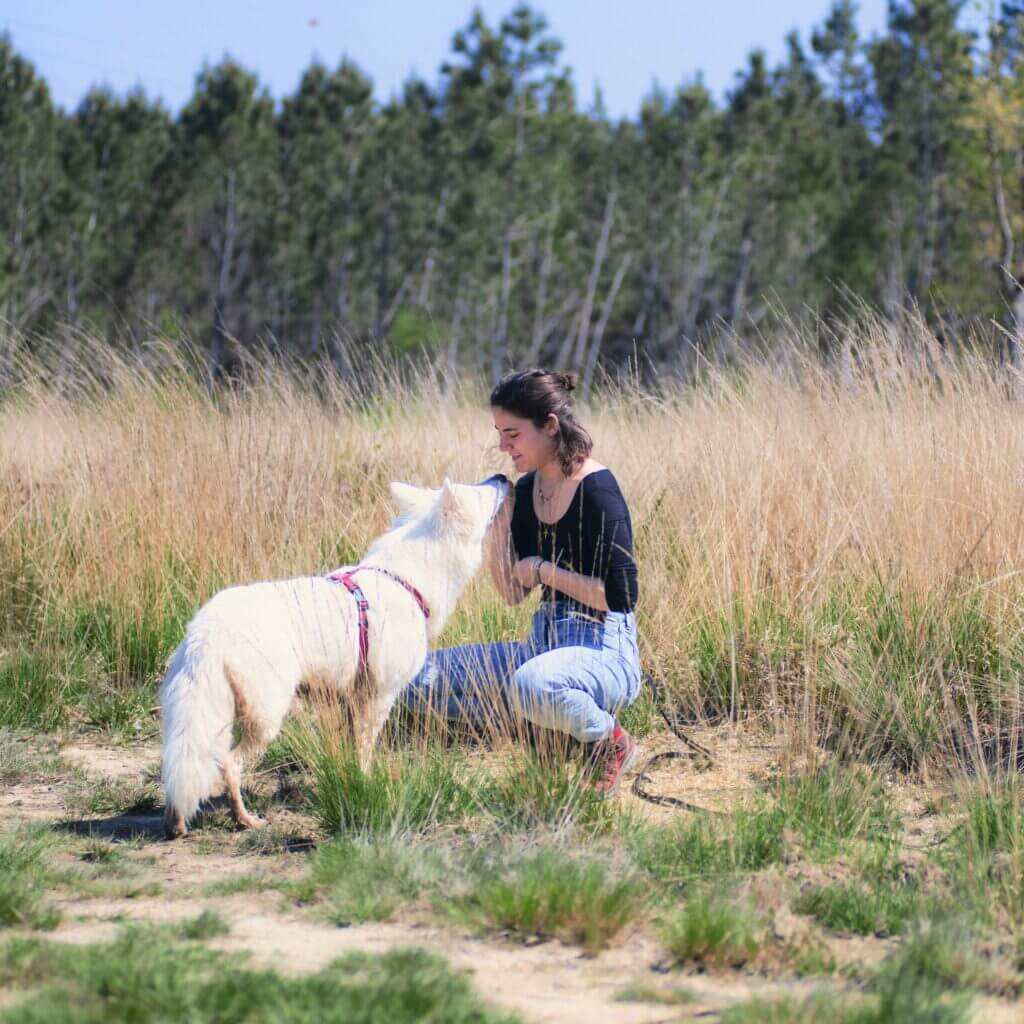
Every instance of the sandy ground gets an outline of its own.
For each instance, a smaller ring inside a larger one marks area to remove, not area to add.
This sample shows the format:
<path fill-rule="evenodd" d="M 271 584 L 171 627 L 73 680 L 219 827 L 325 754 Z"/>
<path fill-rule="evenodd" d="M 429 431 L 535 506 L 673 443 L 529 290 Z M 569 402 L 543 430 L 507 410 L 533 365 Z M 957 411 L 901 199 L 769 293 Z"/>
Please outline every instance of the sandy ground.
<path fill-rule="evenodd" d="M 202 894 L 209 883 L 236 875 L 302 873 L 304 857 L 279 853 L 269 857 L 238 850 L 239 833 L 197 831 L 181 842 L 163 842 L 159 814 L 92 816 L 71 813 L 65 803 L 71 780 L 58 778 L 49 780 L 27 779 L 0 792 L 0 829 L 22 822 L 59 821 L 79 832 L 118 841 L 141 835 L 147 840 L 137 853 L 146 865 L 145 880 L 160 885 L 160 895 L 116 898 L 57 893 L 53 901 L 62 909 L 62 923 L 52 936 L 60 941 L 90 943 L 110 938 L 124 920 L 165 922 L 194 917 L 207 907 L 215 908 L 230 925 L 229 935 L 209 942 L 212 947 L 249 954 L 251 964 L 289 972 L 315 971 L 343 953 L 355 950 L 376 952 L 415 945 L 444 956 L 455 970 L 466 971 L 485 1002 L 518 1013 L 526 1024 L 572 1024 L 599 1020 L 614 1024 L 648 1024 L 695 1019 L 713 1021 L 726 1006 L 755 997 L 802 996 L 824 987 L 836 993 L 845 984 L 836 978 L 774 979 L 743 970 L 704 974 L 665 970 L 664 956 L 651 935 L 638 928 L 595 957 L 553 941 L 530 946 L 481 937 L 425 918 L 340 927 L 317 920 L 308 909 L 292 907 L 275 891 L 211 897 Z M 649 773 L 649 791 L 678 797 L 714 810 L 725 810 L 781 767 L 779 751 L 728 729 L 697 736 L 715 751 L 712 768 L 682 760 L 666 762 Z M 62 748 L 61 758 L 93 776 L 141 783 L 152 778 L 160 757 L 157 745 L 107 746 L 79 741 Z M 891 940 L 830 938 L 827 947 L 838 963 L 877 963 L 891 947 Z M 686 1005 L 615 1001 L 616 993 L 635 984 L 650 988 L 685 988 L 696 998 Z M 996 999 L 978 998 L 973 1019 L 980 1024 L 1024 1023 L 1024 1009 Z M 919 829 L 923 845 L 928 842 L 935 816 L 915 816 L 924 796 L 910 790 L 900 795 L 912 817 L 907 832 Z M 628 794 L 622 798 L 648 819 L 668 821 L 682 812 L 653 805 Z M 798 934 L 807 922 L 781 905 L 774 918 L 777 935 Z M 668 734 L 646 742 L 640 768 L 652 754 L 679 746 Z M 291 826 L 299 819 L 279 811 Z"/>

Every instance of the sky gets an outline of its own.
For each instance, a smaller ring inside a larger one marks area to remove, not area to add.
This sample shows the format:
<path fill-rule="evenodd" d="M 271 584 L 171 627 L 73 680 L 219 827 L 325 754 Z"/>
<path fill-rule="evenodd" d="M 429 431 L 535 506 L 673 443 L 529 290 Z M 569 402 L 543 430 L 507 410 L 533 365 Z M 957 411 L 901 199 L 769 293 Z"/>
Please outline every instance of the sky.
<path fill-rule="evenodd" d="M 433 85 L 450 50 L 451 35 L 469 21 L 473 0 L 174 0 L 0 0 L 0 33 L 9 33 L 18 52 L 30 59 L 48 83 L 56 103 L 73 110 L 91 85 L 103 83 L 121 95 L 138 84 L 176 113 L 192 93 L 195 77 L 204 62 L 215 63 L 227 54 L 254 72 L 277 100 L 294 91 L 303 71 L 315 57 L 333 68 L 345 54 L 373 80 L 379 101 L 399 93 L 403 82 L 414 72 Z M 813 27 L 824 22 L 831 0 L 534 0 L 533 7 L 547 15 L 550 32 L 563 41 L 562 63 L 571 67 L 581 106 L 588 107 L 599 83 L 607 112 L 614 117 L 633 117 L 655 81 L 668 90 L 702 73 L 705 84 L 719 97 L 728 90 L 751 49 L 764 48 L 771 63 L 784 58 L 784 36 L 795 28 L 806 43 Z M 859 26 L 864 37 L 884 31 L 886 0 L 860 0 Z M 515 0 L 479 0 L 478 6 L 493 27 L 512 9 Z"/>

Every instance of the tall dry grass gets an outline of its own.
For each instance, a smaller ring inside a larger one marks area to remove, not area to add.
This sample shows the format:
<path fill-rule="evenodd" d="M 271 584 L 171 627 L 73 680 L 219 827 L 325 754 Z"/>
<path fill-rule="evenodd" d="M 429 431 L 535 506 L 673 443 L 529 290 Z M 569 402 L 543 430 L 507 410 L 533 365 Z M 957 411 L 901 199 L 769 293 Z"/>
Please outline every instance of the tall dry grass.
<path fill-rule="evenodd" d="M 1003 373 L 966 355 L 950 363 L 921 325 L 910 323 L 898 348 L 880 325 L 866 321 L 850 328 L 851 360 L 841 375 L 821 364 L 807 338 L 738 367 L 705 371 L 696 386 L 609 384 L 579 410 L 596 441 L 595 456 L 614 470 L 632 508 L 641 583 L 640 622 L 644 663 L 661 680 L 666 702 L 685 717 L 756 717 L 766 724 L 906 766 L 958 758 L 1009 763 L 1017 752 L 1024 554 L 1024 405 L 1012 399 Z M 445 476 L 472 481 L 502 467 L 481 388 L 444 389 L 427 373 L 410 383 L 385 371 L 356 389 L 337 378 L 258 368 L 247 385 L 212 394 L 186 367 L 164 359 L 158 372 L 105 354 L 102 374 L 89 375 L 85 359 L 56 389 L 28 371 L 0 405 L 0 647 L 5 658 L 74 649 L 116 691 L 153 683 L 169 645 L 197 603 L 223 583 L 322 572 L 357 556 L 389 521 L 387 482 L 397 479 L 434 486 Z M 446 641 L 508 637 L 524 627 L 530 609 L 504 610 L 486 581 L 479 582 L 447 633 Z"/>

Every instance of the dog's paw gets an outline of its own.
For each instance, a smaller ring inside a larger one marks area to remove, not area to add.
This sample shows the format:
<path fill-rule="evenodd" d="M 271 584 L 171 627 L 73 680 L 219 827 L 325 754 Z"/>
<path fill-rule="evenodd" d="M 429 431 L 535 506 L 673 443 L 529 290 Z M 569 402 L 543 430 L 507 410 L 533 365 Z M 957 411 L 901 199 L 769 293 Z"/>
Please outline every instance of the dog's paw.
<path fill-rule="evenodd" d="M 238 822 L 241 827 L 248 829 L 261 829 L 267 827 L 269 823 L 266 819 L 247 813 L 239 817 Z"/>
<path fill-rule="evenodd" d="M 172 840 L 183 837 L 188 833 L 184 816 L 171 810 L 166 810 L 164 817 L 164 827 L 165 839 Z"/>

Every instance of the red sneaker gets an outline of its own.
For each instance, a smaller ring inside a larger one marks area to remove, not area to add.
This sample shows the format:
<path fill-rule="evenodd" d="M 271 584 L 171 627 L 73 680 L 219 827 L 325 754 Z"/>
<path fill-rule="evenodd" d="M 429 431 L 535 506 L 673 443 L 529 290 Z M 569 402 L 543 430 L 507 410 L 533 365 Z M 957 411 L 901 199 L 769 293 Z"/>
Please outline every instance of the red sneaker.
<path fill-rule="evenodd" d="M 636 760 L 638 749 L 631 736 L 617 723 L 612 734 L 606 739 L 594 744 L 591 749 L 590 760 L 597 778 L 592 787 L 600 797 L 610 797 L 617 794 L 622 777 Z"/>

